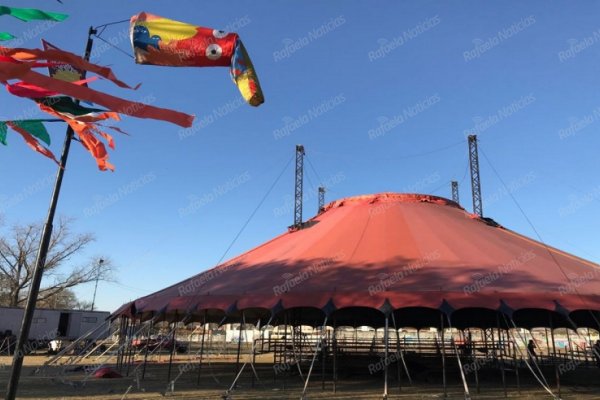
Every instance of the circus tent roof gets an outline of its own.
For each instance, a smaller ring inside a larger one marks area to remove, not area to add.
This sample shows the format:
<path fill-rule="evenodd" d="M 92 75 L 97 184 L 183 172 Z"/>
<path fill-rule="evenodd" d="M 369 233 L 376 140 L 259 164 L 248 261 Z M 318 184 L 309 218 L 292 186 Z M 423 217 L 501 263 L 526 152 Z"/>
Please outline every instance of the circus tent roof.
<path fill-rule="evenodd" d="M 600 308 L 600 266 L 520 235 L 495 223 L 469 213 L 452 201 L 432 195 L 382 193 L 341 199 L 328 204 L 322 212 L 305 223 L 301 229 L 291 230 L 214 268 L 121 307 L 113 315 L 134 313 L 145 318 L 159 314 L 198 320 L 203 315 L 213 321 L 228 316 L 233 320 L 242 314 L 250 319 L 275 317 L 280 323 L 284 315 L 301 322 L 317 322 L 325 316 L 338 323 L 354 325 L 379 324 L 383 315 L 392 313 L 400 326 L 436 326 L 439 322 L 437 315 L 443 313 L 458 326 L 481 326 L 510 325 L 507 316 L 521 326 L 570 325 L 598 327 L 596 319 Z"/>

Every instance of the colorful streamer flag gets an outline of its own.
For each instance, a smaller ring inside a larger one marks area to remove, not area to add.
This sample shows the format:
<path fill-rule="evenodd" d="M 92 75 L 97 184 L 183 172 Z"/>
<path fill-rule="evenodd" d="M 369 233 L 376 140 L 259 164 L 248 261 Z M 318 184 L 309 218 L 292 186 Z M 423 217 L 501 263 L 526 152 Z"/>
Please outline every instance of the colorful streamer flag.
<path fill-rule="evenodd" d="M 85 75 L 85 70 L 76 67 L 69 63 L 55 63 L 48 66 L 49 76 L 53 78 L 69 82 L 73 82 L 78 81 L 84 79 Z M 62 51 L 59 48 L 42 39 L 43 50 L 57 50 Z"/>
<path fill-rule="evenodd" d="M 22 136 L 28 146 L 37 152 L 51 159 L 60 165 L 53 153 L 47 148 L 40 143 L 40 140 L 50 146 L 50 137 L 41 120 L 35 119 L 30 120 L 0 121 L 0 143 L 7 146 L 7 127 L 11 128 Z"/>
<path fill-rule="evenodd" d="M 246 101 L 253 106 L 258 106 L 264 102 L 264 98 L 255 69 L 242 42 L 237 34 L 209 28 L 196 26 L 143 12 L 131 18 L 130 32 L 136 63 L 153 65 L 181 67 L 187 66 L 206 67 L 229 66 L 231 77 Z"/>
<path fill-rule="evenodd" d="M 10 15 L 22 21 L 27 22 L 34 20 L 50 20 L 59 22 L 64 20 L 69 17 L 67 14 L 48 12 L 37 9 L 8 7 L 0 5 L 0 15 Z"/>
<path fill-rule="evenodd" d="M 108 154 L 105 146 L 101 139 L 105 140 L 110 148 L 114 149 L 113 137 L 101 129 L 108 128 L 123 133 L 118 127 L 100 125 L 100 121 L 109 119 L 120 120 L 120 113 L 137 117 L 157 119 L 174 123 L 184 127 L 190 127 L 193 121 L 193 116 L 172 110 L 155 107 L 147 104 L 129 101 L 88 88 L 86 84 L 99 78 L 82 79 L 86 71 L 93 72 L 123 88 L 136 89 L 117 79 L 110 68 L 99 66 L 45 42 L 44 50 L 0 47 L 0 80 L 11 94 L 36 101 L 41 110 L 67 123 L 79 138 L 79 142 L 88 150 L 95 159 L 100 170 L 114 170 L 114 166 L 108 162 Z M 58 162 L 50 150 L 42 145 L 39 140 L 49 144 L 49 135 L 43 135 L 43 125 L 38 126 L 33 123 L 6 121 L 0 124 L 0 142 L 6 144 L 7 126 L 20 134 L 32 149 Z M 93 102 L 107 108 L 103 109 L 82 106 L 75 99 Z M 39 67 L 49 67 L 50 78 L 32 70 Z M 14 79 L 21 79 L 15 83 L 7 82 Z"/>
<path fill-rule="evenodd" d="M 24 8 L 19 8 L 3 6 L 0 5 L 0 16 L 5 15 L 10 15 L 22 21 L 27 22 L 34 20 L 47 20 L 60 22 L 64 20 L 69 16 L 66 14 L 48 12 L 36 9 Z M 13 39 L 16 37 L 7 32 L 0 32 L 0 41 L 4 41 Z"/>
<path fill-rule="evenodd" d="M 46 90 L 57 92 L 61 94 L 101 105 L 115 112 L 140 118 L 158 119 L 176 124 L 183 127 L 191 127 L 194 117 L 190 115 L 176 111 L 152 106 L 144 103 L 130 101 L 88 88 L 83 86 L 49 77 L 31 70 L 32 68 L 42 66 L 32 61 L 45 60 L 49 62 L 65 62 L 89 72 L 93 72 L 111 81 L 121 87 L 135 89 L 117 79 L 110 68 L 100 66 L 86 61 L 75 54 L 59 50 L 48 50 L 0 47 L 0 82 L 6 82 L 12 79 L 19 79 L 28 84 Z"/>

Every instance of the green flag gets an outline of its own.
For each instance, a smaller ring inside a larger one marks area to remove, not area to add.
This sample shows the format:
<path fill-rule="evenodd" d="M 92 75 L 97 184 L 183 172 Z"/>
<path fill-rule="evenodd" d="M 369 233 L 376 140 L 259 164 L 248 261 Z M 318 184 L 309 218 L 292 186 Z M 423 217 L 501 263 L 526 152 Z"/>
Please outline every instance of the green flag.
<path fill-rule="evenodd" d="M 64 114 L 68 114 L 72 117 L 78 117 L 90 115 L 90 116 L 99 113 L 109 112 L 106 110 L 82 106 L 76 103 L 74 99 L 70 97 L 64 96 L 56 96 L 54 97 L 48 97 L 36 99 L 37 102 L 46 105 L 50 107 L 56 111 Z"/>
<path fill-rule="evenodd" d="M 48 145 L 52 144 L 51 143 L 50 137 L 43 123 L 39 120 L 18 120 L 16 121 L 11 121 L 12 123 L 21 128 L 42 141 Z"/>
<path fill-rule="evenodd" d="M 0 32 L 0 41 L 4 41 L 13 39 L 16 37 L 11 34 L 7 32 Z"/>
<path fill-rule="evenodd" d="M 34 119 L 30 120 L 1 121 L 0 122 L 0 141 L 3 145 L 7 145 L 7 122 L 11 123 L 18 127 L 47 144 L 50 145 L 51 141 L 50 137 L 43 123 L 44 120 Z"/>
<path fill-rule="evenodd" d="M 0 122 L 0 143 L 4 144 L 2 145 L 7 145 L 6 137 L 7 135 L 7 126 L 5 122 L 1 121 Z"/>
<path fill-rule="evenodd" d="M 69 16 L 66 14 L 56 13 L 50 12 L 46 12 L 38 9 L 22 8 L 17 8 L 4 6 L 0 6 L 0 15 L 10 15 L 14 17 L 23 21 L 28 22 L 32 20 L 50 20 L 59 22 L 64 20 Z"/>

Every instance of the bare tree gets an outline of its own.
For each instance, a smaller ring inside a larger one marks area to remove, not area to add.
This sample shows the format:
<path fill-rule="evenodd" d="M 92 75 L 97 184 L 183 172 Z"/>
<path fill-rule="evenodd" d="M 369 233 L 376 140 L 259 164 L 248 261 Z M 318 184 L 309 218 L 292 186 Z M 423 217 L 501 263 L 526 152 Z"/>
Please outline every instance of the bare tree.
<path fill-rule="evenodd" d="M 84 300 L 80 300 L 72 289 L 66 289 L 46 298 L 38 301 L 37 306 L 41 308 L 62 309 L 85 310 L 90 310 L 91 306 L 91 301 Z"/>
<path fill-rule="evenodd" d="M 71 220 L 61 217 L 54 228 L 44 269 L 43 287 L 39 291 L 38 302 L 42 304 L 48 304 L 47 300 L 53 298 L 66 290 L 87 282 L 110 279 L 111 264 L 106 262 L 100 263 L 93 261 L 81 266 L 72 266 L 68 271 L 63 268 L 70 258 L 84 249 L 95 238 L 90 234 L 73 234 L 70 229 Z M 25 225 L 15 225 L 7 237 L 0 237 L 0 297 L 1 305 L 14 307 L 24 305 L 33 275 L 43 225 L 38 223 Z"/>

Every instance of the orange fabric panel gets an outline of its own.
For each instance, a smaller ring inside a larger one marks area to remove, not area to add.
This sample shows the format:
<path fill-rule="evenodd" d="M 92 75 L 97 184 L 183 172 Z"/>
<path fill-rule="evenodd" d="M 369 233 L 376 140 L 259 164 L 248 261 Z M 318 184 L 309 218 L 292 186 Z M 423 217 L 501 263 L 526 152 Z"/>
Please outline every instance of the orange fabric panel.
<path fill-rule="evenodd" d="M 160 108 L 138 102 L 130 101 L 103 93 L 83 86 L 75 85 L 71 83 L 54 79 L 30 70 L 30 67 L 25 64 L 15 64 L 2 62 L 0 70 L 0 81 L 7 81 L 11 79 L 20 79 L 26 82 L 48 90 L 55 91 L 79 99 L 99 104 L 115 112 L 141 118 L 145 118 L 156 119 L 170 122 L 183 127 L 189 127 L 192 125 L 194 116 L 168 109 Z"/>
<path fill-rule="evenodd" d="M 53 49 L 43 50 L 39 49 L 11 48 L 0 46 L 0 55 L 7 56 L 19 61 L 29 61 L 40 60 L 55 61 L 70 64 L 78 68 L 95 73 L 109 80 L 122 88 L 137 89 L 140 85 L 132 87 L 121 81 L 119 81 L 110 68 L 97 65 L 89 62 L 77 55 L 63 50 Z"/>
<path fill-rule="evenodd" d="M 27 145 L 35 151 L 51 159 L 55 162 L 60 166 L 59 162 L 51 151 L 45 147 L 40 144 L 39 141 L 26 131 L 22 129 L 17 125 L 13 124 L 9 121 L 7 121 L 7 125 L 22 136 L 25 141 Z"/>

